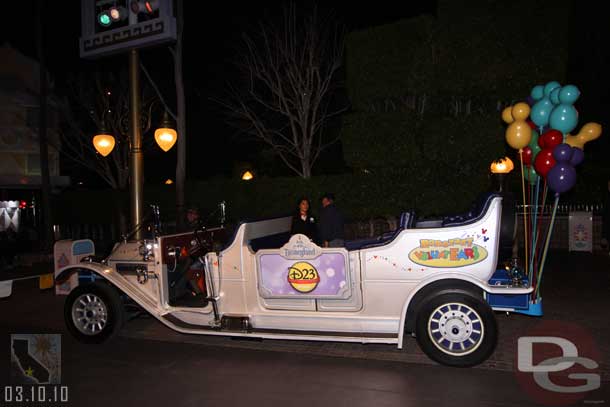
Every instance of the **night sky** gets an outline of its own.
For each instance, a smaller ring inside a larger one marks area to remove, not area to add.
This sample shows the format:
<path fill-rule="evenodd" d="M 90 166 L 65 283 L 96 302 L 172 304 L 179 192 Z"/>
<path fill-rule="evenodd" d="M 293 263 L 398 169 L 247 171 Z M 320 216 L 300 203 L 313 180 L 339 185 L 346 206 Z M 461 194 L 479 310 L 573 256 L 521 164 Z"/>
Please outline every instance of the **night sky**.
<path fill-rule="evenodd" d="M 231 175 L 236 162 L 250 161 L 259 150 L 258 145 L 232 137 L 234 131 L 225 124 L 217 106 L 211 99 L 221 95 L 226 84 L 232 80 L 230 65 L 243 32 L 252 29 L 263 16 L 277 14 L 285 1 L 274 0 L 245 2 L 213 2 L 185 1 L 184 70 L 187 110 L 188 158 L 187 178 L 202 178 L 222 174 Z M 45 52 L 48 68 L 54 78 L 58 88 L 62 87 L 68 72 L 94 69 L 103 66 L 112 67 L 127 66 L 127 55 L 90 61 L 79 58 L 78 44 L 81 28 L 79 0 L 45 2 Z M 420 2 L 404 1 L 349 2 L 323 1 L 323 11 L 333 12 L 350 30 L 381 24 L 424 13 L 435 14 L 436 1 Z M 590 58 L 592 47 L 598 47 L 591 40 L 591 26 L 602 23 L 601 16 L 581 8 L 575 8 L 575 13 L 582 15 L 583 26 L 587 25 L 588 31 L 570 27 L 575 33 L 571 47 L 570 76 L 575 80 L 592 81 L 591 72 L 601 77 L 608 66 L 608 52 L 602 54 L 603 61 L 592 61 L 599 66 L 579 63 L 584 58 Z M 3 42 L 7 40 L 24 54 L 36 58 L 36 0 L 22 0 L 11 5 L 13 12 L 5 14 Z M 164 96 L 170 105 L 175 105 L 173 73 L 169 52 L 159 47 L 140 51 L 141 59 L 150 70 L 164 92 Z M 146 182 L 158 182 L 166 178 L 174 178 L 175 170 L 176 148 L 165 154 L 155 146 L 145 157 Z M 88 177 L 81 171 L 77 174 L 66 164 L 63 171 L 75 180 Z M 599 92 L 605 92 L 608 88 L 606 79 L 603 86 L 590 85 Z M 599 107 L 600 113 L 605 111 L 607 105 Z"/>
<path fill-rule="evenodd" d="M 184 64 L 184 75 L 187 109 L 187 178 L 204 178 L 216 175 L 231 175 L 237 163 L 251 161 L 260 148 L 259 144 L 234 137 L 234 130 L 226 124 L 214 99 L 222 95 L 226 84 L 231 81 L 231 64 L 244 31 L 252 30 L 262 18 L 276 15 L 286 1 L 270 0 L 243 2 L 213 2 L 185 1 Z M 81 34 L 80 1 L 71 0 L 66 2 L 46 1 L 44 7 L 45 56 L 48 70 L 55 80 L 56 88 L 62 88 L 69 72 L 98 69 L 103 66 L 113 69 L 127 66 L 127 55 L 113 56 L 95 60 L 84 60 L 79 57 L 78 41 Z M 423 13 L 435 13 L 436 2 L 394 2 L 376 3 L 377 7 L 371 9 L 370 4 L 324 1 L 322 12 L 332 13 L 350 29 L 357 29 Z M 13 23 L 2 39 L 26 55 L 36 59 L 37 0 L 24 0 L 12 5 Z M 175 107 L 173 72 L 170 56 L 164 47 L 141 49 L 140 57 L 164 93 L 164 97 L 170 106 Z M 175 178 L 176 148 L 165 154 L 155 146 L 145 153 L 146 182 L 159 182 L 167 178 Z M 62 164 L 65 175 L 71 175 L 75 182 L 82 180 L 90 184 L 99 184 L 99 181 L 80 170 L 76 171 L 65 159 Z M 146 80 L 142 73 L 141 81 Z"/>

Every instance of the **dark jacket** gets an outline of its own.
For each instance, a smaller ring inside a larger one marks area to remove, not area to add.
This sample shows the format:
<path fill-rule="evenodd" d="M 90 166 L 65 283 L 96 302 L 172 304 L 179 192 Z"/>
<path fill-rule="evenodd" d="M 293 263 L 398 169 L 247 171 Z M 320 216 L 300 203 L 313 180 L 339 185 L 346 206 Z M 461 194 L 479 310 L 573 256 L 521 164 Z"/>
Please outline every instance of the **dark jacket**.
<path fill-rule="evenodd" d="M 315 218 L 308 214 L 305 221 L 301 218 L 300 214 L 295 214 L 292 218 L 291 231 L 291 235 L 299 233 L 308 236 L 310 239 L 315 240 L 317 236 Z"/>
<path fill-rule="evenodd" d="M 327 241 L 331 241 L 335 239 L 344 239 L 344 219 L 342 215 L 334 204 L 331 204 L 321 209 L 318 228 L 319 238 L 322 242 Z"/>

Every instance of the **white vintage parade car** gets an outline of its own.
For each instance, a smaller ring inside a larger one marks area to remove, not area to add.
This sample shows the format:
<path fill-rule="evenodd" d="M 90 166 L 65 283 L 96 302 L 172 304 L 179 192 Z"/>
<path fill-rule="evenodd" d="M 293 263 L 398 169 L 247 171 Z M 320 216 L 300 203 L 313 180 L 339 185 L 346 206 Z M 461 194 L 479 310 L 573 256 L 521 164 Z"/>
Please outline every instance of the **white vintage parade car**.
<path fill-rule="evenodd" d="M 218 335 L 260 338 L 395 344 L 400 349 L 412 334 L 424 352 L 435 361 L 451 366 L 471 366 L 482 362 L 493 352 L 497 336 L 494 310 L 527 312 L 531 289 L 525 280 L 508 278 L 498 253 L 501 241 L 502 196 L 490 193 L 481 197 L 469 213 L 436 219 L 418 220 L 413 212 L 402 213 L 398 229 L 375 238 L 346 242 L 345 248 L 321 248 L 302 235 L 289 236 L 290 218 L 286 217 L 241 223 L 227 240 L 222 227 L 157 237 L 152 240 L 117 243 L 108 258 L 100 262 L 85 259 L 79 263 L 65 265 L 56 275 L 56 284 L 66 284 L 77 279 L 65 302 L 65 318 L 69 331 L 80 341 L 98 343 L 117 333 L 124 319 L 123 303 L 127 297 L 171 329 L 187 334 Z M 514 211 L 508 211 L 508 233 L 509 247 L 513 240 Z M 182 282 L 191 280 L 182 291 L 178 289 Z"/>

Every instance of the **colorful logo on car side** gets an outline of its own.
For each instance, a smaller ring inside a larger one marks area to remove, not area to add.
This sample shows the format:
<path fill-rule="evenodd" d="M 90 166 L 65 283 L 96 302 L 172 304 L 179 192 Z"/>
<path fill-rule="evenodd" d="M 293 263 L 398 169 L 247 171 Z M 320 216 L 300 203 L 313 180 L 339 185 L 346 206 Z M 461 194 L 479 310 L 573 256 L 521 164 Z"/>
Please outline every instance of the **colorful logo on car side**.
<path fill-rule="evenodd" d="M 307 262 L 297 262 L 288 268 L 288 281 L 292 288 L 301 293 L 308 293 L 314 290 L 318 285 L 320 281 L 319 273 L 313 265 Z"/>
<path fill-rule="evenodd" d="M 432 267 L 437 267 L 450 268 L 461 267 L 478 263 L 484 260 L 488 255 L 487 250 L 483 247 L 474 243 L 473 238 L 455 238 L 446 240 L 424 239 L 420 239 L 420 245 L 414 249 L 409 254 L 409 259 L 417 264 Z"/>

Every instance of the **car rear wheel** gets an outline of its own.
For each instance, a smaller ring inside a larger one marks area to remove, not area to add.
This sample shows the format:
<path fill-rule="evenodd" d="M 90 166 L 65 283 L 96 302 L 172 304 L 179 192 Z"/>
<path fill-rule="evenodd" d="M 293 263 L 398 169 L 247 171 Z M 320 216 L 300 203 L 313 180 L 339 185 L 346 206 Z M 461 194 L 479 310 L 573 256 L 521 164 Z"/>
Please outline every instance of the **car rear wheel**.
<path fill-rule="evenodd" d="M 495 318 L 492 310 L 486 302 L 481 298 L 463 293 L 447 293 L 431 297 L 423 302 L 419 310 L 416 323 L 416 337 L 420 347 L 430 358 L 444 365 L 459 367 L 467 367 L 479 364 L 486 360 L 495 349 L 497 338 L 497 330 Z"/>
<path fill-rule="evenodd" d="M 116 289 L 104 283 L 93 283 L 77 287 L 67 296 L 64 308 L 64 317 L 69 332 L 79 341 L 85 343 L 101 343 L 113 337 L 119 332 L 124 320 L 124 312 L 121 299 Z"/>

